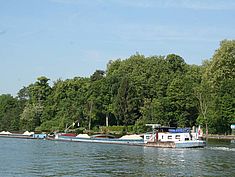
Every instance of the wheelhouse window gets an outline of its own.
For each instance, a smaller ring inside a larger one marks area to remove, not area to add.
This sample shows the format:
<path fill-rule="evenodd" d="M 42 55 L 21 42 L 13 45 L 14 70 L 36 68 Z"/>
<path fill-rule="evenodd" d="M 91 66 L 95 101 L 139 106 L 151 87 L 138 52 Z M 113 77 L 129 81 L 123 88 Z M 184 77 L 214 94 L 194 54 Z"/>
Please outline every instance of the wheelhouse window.
<path fill-rule="evenodd" d="M 180 135 L 176 135 L 175 138 L 176 139 L 180 139 Z"/>
<path fill-rule="evenodd" d="M 171 134 L 169 137 L 168 135 L 168 139 L 172 139 L 172 138 Z"/>

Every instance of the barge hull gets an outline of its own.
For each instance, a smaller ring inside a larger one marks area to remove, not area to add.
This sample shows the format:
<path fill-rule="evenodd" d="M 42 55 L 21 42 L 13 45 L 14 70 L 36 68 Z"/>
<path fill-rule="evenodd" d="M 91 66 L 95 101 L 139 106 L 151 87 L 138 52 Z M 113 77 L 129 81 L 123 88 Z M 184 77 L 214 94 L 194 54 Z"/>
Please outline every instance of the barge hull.
<path fill-rule="evenodd" d="M 204 141 L 199 140 L 197 141 L 189 141 L 181 142 L 177 142 L 175 146 L 177 147 L 175 148 L 196 148 L 205 147 L 206 146 L 206 142 Z"/>
<path fill-rule="evenodd" d="M 144 145 L 144 141 L 142 140 L 127 140 L 117 139 L 113 138 L 115 139 L 103 138 L 81 138 L 73 137 L 59 136 L 59 138 L 55 138 L 55 140 L 66 141 L 78 142 L 91 143 L 97 143 L 112 144 L 116 144 L 133 145 Z"/>
<path fill-rule="evenodd" d="M 182 142 L 178 141 L 180 142 L 149 142 L 145 144 L 146 147 L 150 147 L 165 148 L 194 148 L 205 147 L 206 145 L 207 144 L 203 141 L 186 141 Z"/>
<path fill-rule="evenodd" d="M 165 148 L 175 148 L 175 143 L 171 142 L 149 142 L 144 145 L 144 146 L 149 147 Z"/>

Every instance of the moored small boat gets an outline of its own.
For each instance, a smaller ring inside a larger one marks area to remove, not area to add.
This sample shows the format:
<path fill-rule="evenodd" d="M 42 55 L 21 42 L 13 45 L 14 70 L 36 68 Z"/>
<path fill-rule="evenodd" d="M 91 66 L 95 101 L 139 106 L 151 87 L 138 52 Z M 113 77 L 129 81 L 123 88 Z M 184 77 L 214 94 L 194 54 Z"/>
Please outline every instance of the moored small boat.
<path fill-rule="evenodd" d="M 4 131 L 0 132 L 0 137 L 5 138 L 13 138 L 28 139 L 34 139 L 33 134 L 35 133 L 33 132 L 29 132 L 27 131 L 21 134 L 19 133 L 12 133 L 8 131 Z"/>
<path fill-rule="evenodd" d="M 12 138 L 27 139 L 46 139 L 47 135 L 47 134 L 42 133 L 38 134 L 36 134 L 33 132 L 26 131 L 23 133 L 12 133 L 7 131 L 3 131 L 1 132 L 0 133 L 0 137 L 5 138 Z"/>

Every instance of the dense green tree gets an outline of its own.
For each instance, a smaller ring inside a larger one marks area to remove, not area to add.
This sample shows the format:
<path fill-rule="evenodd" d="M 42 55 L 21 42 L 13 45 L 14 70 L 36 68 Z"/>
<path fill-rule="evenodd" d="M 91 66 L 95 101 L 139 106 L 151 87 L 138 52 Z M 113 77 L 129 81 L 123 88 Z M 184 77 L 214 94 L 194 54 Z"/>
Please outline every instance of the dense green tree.
<path fill-rule="evenodd" d="M 28 96 L 28 100 L 20 119 L 21 121 L 21 128 L 25 130 L 28 129 L 33 131 L 36 127 L 40 126 L 43 121 L 43 110 L 45 107 L 46 102 L 48 97 L 51 93 L 51 88 L 48 83 L 49 79 L 44 76 L 40 76 L 35 83 L 30 85 L 26 88 L 24 88 L 19 92 L 18 97 L 22 99 L 22 98 L 27 99 Z"/>
<path fill-rule="evenodd" d="M 51 92 L 51 86 L 50 88 L 48 81 L 51 80 L 45 77 L 46 76 L 42 76 L 36 79 L 38 80 L 33 84 L 32 84 L 28 87 L 29 97 L 31 103 L 39 103 L 39 102 L 43 104 L 44 102 L 50 94 Z"/>
<path fill-rule="evenodd" d="M 115 99 L 115 115 L 117 119 L 117 124 L 123 123 L 125 125 L 132 125 L 137 120 L 139 116 L 138 117 L 139 112 L 138 107 L 138 97 L 136 97 L 136 92 L 135 88 L 130 82 L 127 77 L 123 77 L 125 78 L 122 78 L 120 86 L 118 90 L 118 93 Z"/>
<path fill-rule="evenodd" d="M 41 116 L 43 111 L 43 107 L 39 104 L 40 105 L 30 104 L 28 103 L 25 107 L 23 112 L 22 113 L 20 117 L 21 129 L 24 130 L 32 131 L 36 129 L 35 128 L 41 125 Z"/>
<path fill-rule="evenodd" d="M 20 129 L 19 123 L 20 121 L 20 115 L 22 111 L 23 108 L 22 107 L 17 99 L 12 97 L 12 96 L 8 94 L 6 95 L 0 95 L 0 130 L 16 131 Z"/>
<path fill-rule="evenodd" d="M 29 99 L 29 91 L 27 87 L 23 87 L 22 90 L 21 88 L 17 94 L 17 98 L 20 100 L 25 101 Z"/>
<path fill-rule="evenodd" d="M 172 112 L 171 107 L 169 101 L 170 100 L 165 97 L 163 98 L 158 99 L 154 98 L 153 100 L 149 99 L 145 99 L 144 104 L 145 105 L 141 108 L 141 112 L 143 116 L 143 121 L 145 124 L 148 123 L 157 123 L 162 125 L 169 126 L 173 125 L 176 121 L 174 118 L 173 120 L 171 114 Z"/>
<path fill-rule="evenodd" d="M 91 76 L 91 78 L 90 76 L 91 81 L 96 81 L 102 79 L 105 73 L 105 71 L 101 70 L 96 70 Z"/>
<path fill-rule="evenodd" d="M 166 60 L 170 69 L 171 72 L 175 73 L 177 72 L 182 73 L 186 70 L 185 69 L 186 64 L 183 58 L 177 55 L 173 54 L 169 54 L 168 56 L 167 54 Z"/>
<path fill-rule="evenodd" d="M 167 126 L 190 127 L 194 125 L 199 124 L 208 129 L 212 133 L 225 133 L 230 131 L 229 127 L 230 123 L 235 122 L 235 95 L 234 91 L 235 83 L 234 79 L 235 77 L 235 44 L 234 39 L 230 41 L 226 40 L 221 42 L 220 48 L 215 53 L 211 59 L 206 61 L 200 66 L 186 64 L 184 60 L 181 56 L 174 54 L 170 54 L 166 56 L 154 56 L 146 57 L 137 53 L 126 59 L 120 59 L 109 61 L 106 71 L 100 70 L 96 70 L 89 78 L 77 77 L 65 80 L 57 80 L 51 87 L 49 84 L 49 79 L 44 76 L 39 77 L 36 82 L 20 90 L 16 98 L 9 95 L 0 95 L 0 129 L 19 130 L 38 130 L 49 131 L 64 130 L 75 122 L 79 122 L 82 127 L 89 129 L 96 128 L 107 124 L 112 125 L 134 125 L 136 133 L 146 130 L 144 124 L 149 123 L 159 123 Z"/>
<path fill-rule="evenodd" d="M 234 94 L 235 72 L 235 41 L 233 40 L 229 41 L 225 40 L 220 43 L 220 48 L 216 51 L 211 60 L 207 61 L 204 65 L 205 69 L 203 74 L 202 87 L 206 85 L 206 88 L 204 88 L 204 92 L 208 94 L 207 96 L 204 95 L 204 100 L 208 100 L 207 104 L 211 106 L 207 108 L 208 116 L 204 117 L 201 113 L 200 121 L 208 122 L 208 128 L 211 133 L 224 133 L 229 131 L 229 127 L 230 123 L 234 121 L 234 116 L 235 112 L 234 107 L 235 98 Z M 211 97 L 209 100 L 205 97 Z M 202 120 L 203 118 L 207 120 Z"/>
<path fill-rule="evenodd" d="M 234 81 L 235 75 L 235 40 L 230 40 L 232 41 L 226 40 L 225 40 L 220 43 L 220 48 L 217 50 L 216 51 L 206 69 L 205 74 L 206 80 L 210 82 L 212 87 L 215 89 L 218 87 L 219 89 L 220 85 L 224 82 L 224 80 Z"/>
<path fill-rule="evenodd" d="M 45 120 L 45 121 L 50 123 L 54 122 L 53 127 L 57 126 L 59 130 L 64 130 L 74 122 L 80 122 L 83 127 L 83 123 L 87 116 L 85 114 L 85 110 L 87 98 L 87 92 L 90 86 L 89 81 L 87 78 L 74 77 L 76 78 L 64 80 L 66 81 L 59 80 L 55 82 L 52 88 L 52 94 L 48 97 L 50 101 L 47 101 L 47 107 L 45 116 L 44 114 Z M 45 123 L 43 125 L 45 128 Z"/>

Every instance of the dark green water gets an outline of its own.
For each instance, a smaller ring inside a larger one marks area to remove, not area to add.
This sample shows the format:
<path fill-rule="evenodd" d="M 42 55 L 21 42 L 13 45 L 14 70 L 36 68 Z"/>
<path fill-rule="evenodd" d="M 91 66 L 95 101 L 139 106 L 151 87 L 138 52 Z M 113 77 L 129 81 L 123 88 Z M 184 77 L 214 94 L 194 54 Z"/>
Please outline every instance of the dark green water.
<path fill-rule="evenodd" d="M 150 148 L 134 146 L 81 143 L 61 142 L 41 140 L 10 139 L 4 138 L 0 138 L 0 177 L 7 177 L 22 176 L 24 177 L 45 176 L 85 176 L 89 177 L 96 176 L 122 176 L 126 177 L 133 176 L 142 176 L 146 177 L 153 176 L 230 176 L 235 176 L 235 145 L 229 141 L 210 141 L 205 149 L 170 149 Z"/>

